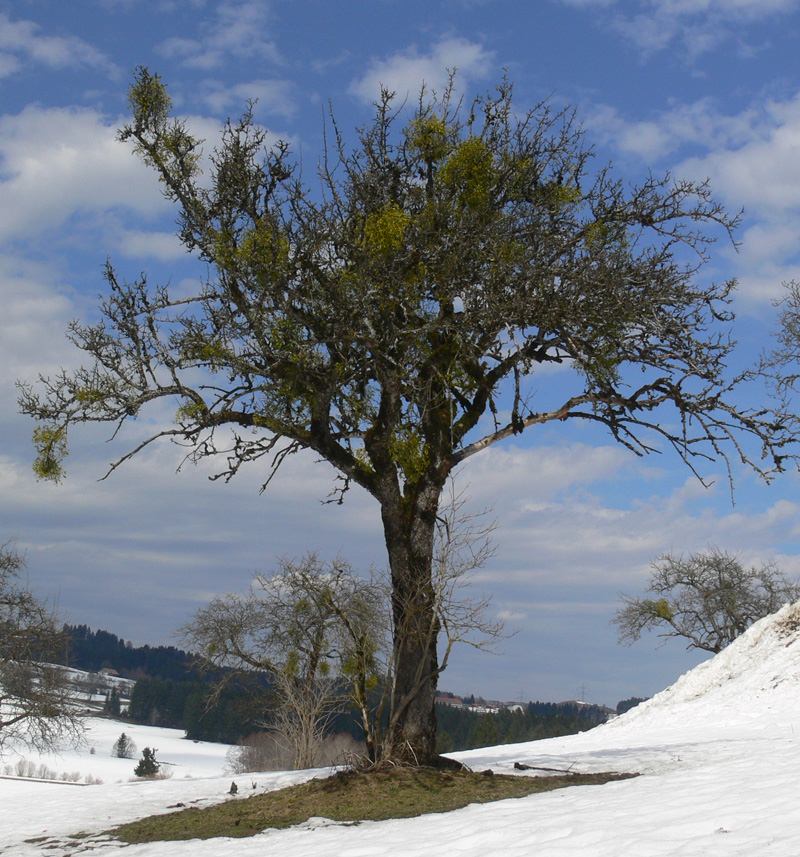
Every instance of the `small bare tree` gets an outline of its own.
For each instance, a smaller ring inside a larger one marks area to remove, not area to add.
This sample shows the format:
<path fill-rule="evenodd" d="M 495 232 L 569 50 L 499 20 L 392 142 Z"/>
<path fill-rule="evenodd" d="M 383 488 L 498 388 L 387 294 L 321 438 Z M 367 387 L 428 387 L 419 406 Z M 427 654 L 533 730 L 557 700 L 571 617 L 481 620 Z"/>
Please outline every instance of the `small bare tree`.
<path fill-rule="evenodd" d="M 285 770 L 293 763 L 293 752 L 284 745 L 274 733 L 261 731 L 251 734 L 242 739 L 238 746 L 231 747 L 227 755 L 227 769 L 234 774 Z M 318 750 L 316 764 L 321 767 L 342 764 L 353 758 L 364 757 L 365 746 L 347 733 L 334 733 L 325 737 Z"/>
<path fill-rule="evenodd" d="M 341 706 L 342 696 L 335 666 L 335 616 L 324 594 L 324 588 L 308 585 L 324 576 L 323 566 L 312 553 L 299 562 L 282 559 L 278 573 L 268 577 L 258 577 L 251 591 L 245 596 L 230 594 L 215 599 L 205 608 L 201 609 L 182 631 L 187 644 L 215 666 L 264 672 L 272 686 L 275 704 L 267 725 L 281 742 L 292 748 L 296 769 L 314 766 L 316 752 L 333 714 Z"/>
<path fill-rule="evenodd" d="M 648 590 L 654 598 L 623 598 L 624 604 L 612 620 L 618 626 L 620 642 L 631 643 L 639 639 L 643 632 L 656 629 L 662 637 L 679 637 L 689 641 L 688 647 L 718 653 L 757 620 L 800 598 L 800 583 L 790 580 L 771 563 L 746 569 L 736 557 L 719 550 L 691 555 L 687 558 L 666 555 L 653 563 Z"/>
<path fill-rule="evenodd" d="M 19 584 L 18 577 L 25 565 L 23 556 L 6 544 L 0 545 L 0 747 L 11 738 L 35 749 L 51 749 L 65 738 L 77 739 L 82 733 L 80 714 L 65 672 L 46 662 L 61 650 L 62 638 L 52 614 L 25 588 Z"/>
<path fill-rule="evenodd" d="M 338 559 L 322 567 L 313 555 L 304 562 L 302 586 L 311 600 L 333 618 L 331 652 L 338 670 L 340 691 L 359 712 L 367 757 L 373 763 L 383 755 L 382 721 L 392 677 L 391 618 L 389 607 L 389 592 L 385 582 L 373 575 L 369 580 L 359 577 L 345 561 Z"/>

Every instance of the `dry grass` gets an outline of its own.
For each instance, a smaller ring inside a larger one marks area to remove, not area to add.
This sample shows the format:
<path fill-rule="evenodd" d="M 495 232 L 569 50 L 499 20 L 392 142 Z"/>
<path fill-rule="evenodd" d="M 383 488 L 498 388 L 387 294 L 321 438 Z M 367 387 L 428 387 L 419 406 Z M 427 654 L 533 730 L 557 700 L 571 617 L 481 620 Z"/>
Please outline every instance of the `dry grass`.
<path fill-rule="evenodd" d="M 323 817 L 346 823 L 418 816 L 422 814 L 454 810 L 470 804 L 522 797 L 535 793 L 577 785 L 596 785 L 636 775 L 611 773 L 581 774 L 547 777 L 479 774 L 465 771 L 454 772 L 429 769 L 394 768 L 367 772 L 347 771 L 322 779 L 314 779 L 293 787 L 244 798 L 236 798 L 208 808 L 191 808 L 168 814 L 149 817 L 117 828 L 110 833 L 127 843 L 133 843 L 198 838 L 251 836 L 267 828 L 284 828 L 301 823 L 312 817 Z"/>

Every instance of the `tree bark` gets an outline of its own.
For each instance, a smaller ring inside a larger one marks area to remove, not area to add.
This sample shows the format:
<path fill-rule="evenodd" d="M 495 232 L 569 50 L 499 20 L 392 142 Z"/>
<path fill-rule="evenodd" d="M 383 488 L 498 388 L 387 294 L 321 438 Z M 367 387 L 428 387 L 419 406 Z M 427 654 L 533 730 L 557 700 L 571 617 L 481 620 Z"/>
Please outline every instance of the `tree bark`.
<path fill-rule="evenodd" d="M 439 496 L 437 491 L 434 498 L 422 508 L 405 500 L 398 503 L 382 503 L 382 516 L 392 581 L 392 606 L 394 625 L 393 653 L 394 667 L 391 712 L 384 751 L 385 757 L 416 765 L 437 765 L 435 699 L 439 668 L 437 650 L 439 626 L 435 591 L 431 574 L 436 511 Z"/>

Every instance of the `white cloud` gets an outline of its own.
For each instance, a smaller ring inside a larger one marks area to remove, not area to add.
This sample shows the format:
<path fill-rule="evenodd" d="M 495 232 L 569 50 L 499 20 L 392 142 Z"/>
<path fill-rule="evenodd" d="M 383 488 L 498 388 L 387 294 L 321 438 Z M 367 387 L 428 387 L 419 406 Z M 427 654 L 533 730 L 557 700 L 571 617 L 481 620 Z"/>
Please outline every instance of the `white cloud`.
<path fill-rule="evenodd" d="M 759 126 L 760 111 L 751 107 L 730 117 L 719 113 L 712 99 L 704 98 L 688 104 L 675 103 L 651 119 L 630 121 L 624 118 L 615 108 L 605 105 L 589 108 L 586 126 L 604 142 L 612 145 L 619 151 L 650 161 L 671 155 L 687 145 L 698 145 L 705 149 L 731 147 L 745 143 L 752 139 Z"/>
<path fill-rule="evenodd" d="M 527 618 L 527 614 L 523 612 L 517 611 L 510 609 L 504 609 L 497 612 L 497 617 L 501 622 L 505 623 L 519 621 Z"/>
<path fill-rule="evenodd" d="M 258 79 L 231 86 L 227 86 L 217 81 L 208 81 L 205 85 L 206 90 L 202 98 L 205 104 L 218 115 L 233 109 L 236 115 L 240 114 L 248 101 L 256 101 L 255 112 L 260 116 L 274 114 L 289 118 L 296 113 L 297 106 L 293 96 L 293 86 L 290 81 L 277 79 Z"/>
<path fill-rule="evenodd" d="M 74 36 L 57 36 L 42 34 L 40 25 L 32 21 L 18 19 L 14 20 L 4 13 L 0 13 L 0 77 L 6 76 L 21 67 L 23 60 L 41 64 L 54 68 L 87 66 L 98 68 L 113 76 L 118 75 L 118 69 L 105 54 L 84 40 Z"/>
<path fill-rule="evenodd" d="M 649 164 L 659 160 L 670 165 L 674 175 L 699 180 L 710 179 L 713 193 L 733 211 L 744 209 L 745 219 L 742 231 L 736 237 L 741 243 L 737 253 L 723 245 L 717 258 L 727 263 L 730 269 L 726 276 L 734 275 L 740 280 L 740 293 L 751 299 L 763 301 L 779 296 L 783 281 L 800 278 L 800 98 L 798 94 L 783 100 L 756 101 L 737 113 L 722 113 L 712 99 L 703 99 L 687 104 L 673 103 L 665 110 L 645 120 L 628 120 L 614 108 L 604 105 L 590 109 L 586 123 L 593 135 L 622 154 L 640 159 Z"/>
<path fill-rule="evenodd" d="M 428 53 L 420 53 L 417 48 L 413 47 L 384 59 L 373 59 L 364 75 L 351 83 L 349 91 L 365 101 L 372 102 L 377 98 L 382 87 L 395 92 L 400 99 L 415 97 L 423 84 L 430 90 L 441 92 L 447 84 L 449 70 L 457 70 L 457 81 L 462 88 L 467 82 L 487 77 L 492 70 L 493 53 L 484 48 L 480 43 L 461 38 L 450 37 L 442 39 L 434 45 Z"/>
<path fill-rule="evenodd" d="M 0 241 L 36 237 L 61 224 L 74 215 L 104 215 L 106 229 L 125 251 L 165 259 L 178 257 L 177 250 L 171 250 L 166 237 L 134 229 L 120 231 L 108 217 L 116 209 L 150 218 L 170 210 L 173 205 L 164 198 L 156 173 L 134 154 L 131 146 L 117 141 L 117 129 L 125 119 L 110 120 L 94 110 L 81 108 L 45 108 L 32 106 L 18 114 L 0 117 L 0 217 Z M 202 144 L 200 183 L 210 182 L 212 149 L 221 141 L 222 123 L 204 116 L 189 115 L 180 117 Z M 278 135 L 269 132 L 265 145 L 273 145 Z"/>
<path fill-rule="evenodd" d="M 19 70 L 21 63 L 17 57 L 8 53 L 0 53 L 0 79 L 9 76 Z"/>
<path fill-rule="evenodd" d="M 559 0 L 562 4 L 577 8 L 600 10 L 602 23 L 614 30 L 646 54 L 662 50 L 679 40 L 691 58 L 713 49 L 726 40 L 742 40 L 741 26 L 774 16 L 788 13 L 798 8 L 800 0 L 635 0 L 632 11 L 618 11 L 622 4 L 616 0 Z"/>
<path fill-rule="evenodd" d="M 0 210 L 0 240 L 31 236 L 58 225 L 75 212 L 95 211 L 121 206 L 141 214 L 154 214 L 166 206 L 154 173 L 132 154 L 130 147 L 116 141 L 116 127 L 95 111 L 86 109 L 28 107 L 21 114 L 0 117 L 0 197 L 4 200 Z"/>
<path fill-rule="evenodd" d="M 800 93 L 793 98 L 782 102 L 766 102 L 747 139 L 736 145 L 725 145 L 713 149 L 706 154 L 688 159 L 682 165 L 682 171 L 697 175 L 709 175 L 718 189 L 730 200 L 742 205 L 751 213 L 773 216 L 800 210 Z"/>
<path fill-rule="evenodd" d="M 155 259 L 161 261 L 172 261 L 184 258 L 187 252 L 174 233 L 123 229 L 118 236 L 118 246 L 123 254 L 130 257 Z"/>
<path fill-rule="evenodd" d="M 67 322 L 75 313 L 67 287 L 55 287 L 57 272 L 45 265 L 5 255 L 0 257 L 0 303 L 2 307 L 2 334 L 0 340 L 0 410 L 10 414 L 15 410 L 13 384 L 17 378 L 30 378 L 42 371 L 51 371 L 69 361 L 71 348 L 66 343 L 64 333 Z"/>
<path fill-rule="evenodd" d="M 469 459 L 457 470 L 458 483 L 467 486 L 467 492 L 477 505 L 492 506 L 494 497 L 524 496 L 526 504 L 539 504 L 550 501 L 553 497 L 577 485 L 588 485 L 610 477 L 621 467 L 630 461 L 630 455 L 618 446 L 596 446 L 574 443 L 556 447 L 551 446 L 529 449 L 507 445 L 496 445 Z M 535 473 L 535 479 L 531 479 L 531 473 Z"/>
<path fill-rule="evenodd" d="M 800 218 L 793 216 L 784 218 L 769 217 L 759 220 L 744 230 L 739 237 L 740 243 L 737 254 L 731 253 L 731 264 L 735 266 L 741 293 L 749 298 L 762 301 L 780 298 L 783 293 L 783 284 L 791 280 L 800 280 Z"/>
<path fill-rule="evenodd" d="M 741 294 L 756 300 L 774 299 L 780 295 L 782 283 L 800 277 L 800 125 L 800 93 L 793 98 L 780 102 L 768 102 L 759 110 L 748 137 L 730 144 L 712 147 L 710 151 L 687 159 L 676 168 L 676 172 L 693 177 L 710 177 L 714 191 L 734 209 L 743 207 L 747 219 L 739 254 L 729 253 L 730 262 L 739 281 Z"/>
<path fill-rule="evenodd" d="M 477 575 L 477 582 L 501 594 L 505 586 L 558 588 L 563 599 L 593 588 L 604 591 L 606 599 L 613 599 L 619 591 L 640 590 L 653 559 L 665 553 L 695 553 L 716 545 L 740 554 L 746 562 L 758 562 L 777 556 L 782 542 L 796 542 L 799 535 L 797 520 L 800 504 L 779 499 L 760 514 L 715 511 L 709 502 L 713 495 L 689 501 L 680 489 L 671 498 L 659 495 L 626 508 L 606 505 L 600 498 L 583 493 L 563 495 L 546 504 L 527 504 L 515 493 L 517 511 L 511 510 L 500 516 L 497 537 L 499 550 L 491 565 Z"/>
<path fill-rule="evenodd" d="M 197 38 L 171 37 L 161 42 L 157 49 L 162 55 L 179 61 L 188 68 L 211 69 L 221 66 L 228 57 L 245 58 L 276 63 L 283 62 L 276 44 L 264 36 L 269 18 L 268 4 L 262 0 L 224 0 L 217 5 L 213 16 L 201 22 Z"/>

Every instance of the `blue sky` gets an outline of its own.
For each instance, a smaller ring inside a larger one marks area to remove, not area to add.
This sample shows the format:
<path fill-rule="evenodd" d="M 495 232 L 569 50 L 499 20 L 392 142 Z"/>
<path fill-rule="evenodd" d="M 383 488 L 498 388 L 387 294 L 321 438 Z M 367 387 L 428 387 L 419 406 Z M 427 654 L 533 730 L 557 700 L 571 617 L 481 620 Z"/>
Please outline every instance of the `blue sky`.
<path fill-rule="evenodd" d="M 114 136 L 125 117 L 127 88 L 134 67 L 144 63 L 167 80 L 177 108 L 200 136 L 213 142 L 224 119 L 255 97 L 257 118 L 276 136 L 290 140 L 309 175 L 319 157 L 324 113 L 329 100 L 343 129 L 365 122 L 380 84 L 413 98 L 422 82 L 439 88 L 453 66 L 465 94 L 489 90 L 507 70 L 520 110 L 543 100 L 574 106 L 601 163 L 609 159 L 628 182 L 652 171 L 710 179 L 716 194 L 731 210 L 745 209 L 737 249 L 721 241 L 701 277 L 739 279 L 736 333 L 744 363 L 771 342 L 782 282 L 800 276 L 800 71 L 797 60 L 800 0 L 446 0 L 439 2 L 279 0 L 74 0 L 0 0 L 0 519 L 0 542 L 11 537 L 28 556 L 30 585 L 68 620 L 107 628 L 138 642 L 174 642 L 173 632 L 215 593 L 244 590 L 255 573 L 270 570 L 278 556 L 317 550 L 323 557 L 343 556 L 362 569 L 386 565 L 377 508 L 367 496 L 354 490 L 342 508 L 319 504 L 331 488 L 332 471 L 308 457 L 296 456 L 263 497 L 258 494 L 261 473 L 247 472 L 230 485 L 206 482 L 210 467 L 185 468 L 176 476 L 179 452 L 167 445 L 148 451 L 104 483 L 96 481 L 116 450 L 97 429 L 76 434 L 64 485 L 38 484 L 31 471 L 30 421 L 17 414 L 13 381 L 78 361 L 63 334 L 70 318 L 91 318 L 103 289 L 101 270 L 107 256 L 128 279 L 146 269 L 152 279 L 178 285 L 203 274 L 171 235 L 175 214 L 161 196 L 155 179 Z M 799 574 L 797 476 L 789 473 L 768 488 L 749 472 L 737 473 L 736 505 L 732 507 L 722 468 L 709 466 L 707 490 L 669 453 L 636 460 L 597 429 L 543 427 L 468 460 L 457 477 L 476 510 L 490 506 L 498 523 L 496 556 L 474 581 L 513 633 L 493 655 L 457 652 L 441 686 L 506 698 L 573 699 L 584 685 L 587 699 L 612 704 L 623 697 L 655 693 L 699 659 L 676 642 L 657 649 L 655 639 L 622 649 L 609 622 L 621 594 L 642 591 L 651 561 L 664 551 L 689 552 L 714 546 L 738 553 L 744 562 L 776 561 L 788 574 Z"/>

